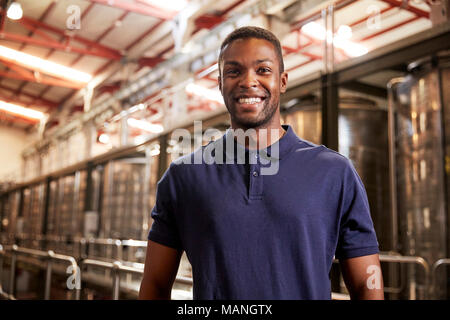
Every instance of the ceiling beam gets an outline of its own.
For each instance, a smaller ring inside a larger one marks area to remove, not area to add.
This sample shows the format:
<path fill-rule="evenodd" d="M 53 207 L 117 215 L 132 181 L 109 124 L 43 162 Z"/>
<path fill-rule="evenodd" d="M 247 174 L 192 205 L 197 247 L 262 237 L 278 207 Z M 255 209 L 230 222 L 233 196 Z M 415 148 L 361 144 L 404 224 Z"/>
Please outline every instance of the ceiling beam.
<path fill-rule="evenodd" d="M 14 104 L 26 107 L 37 107 L 42 108 L 42 107 L 46 108 L 47 106 L 39 104 L 31 104 L 28 102 L 22 100 L 22 99 L 14 97 L 9 97 L 0 93 L 0 100 L 13 104 Z"/>
<path fill-rule="evenodd" d="M 150 16 L 164 20 L 169 20 L 173 19 L 178 12 L 176 11 L 170 11 L 147 4 L 133 2 L 121 0 L 89 0 L 92 2 L 120 9 L 139 14 Z"/>
<path fill-rule="evenodd" d="M 20 80 L 34 82 L 53 86 L 64 87 L 75 89 L 82 89 L 85 85 L 67 81 L 59 79 L 55 79 L 41 75 L 40 77 L 36 77 L 33 75 L 29 75 L 21 74 L 9 71 L 0 71 L 0 76 Z"/>
<path fill-rule="evenodd" d="M 417 16 L 422 18 L 426 18 L 429 19 L 429 12 L 423 10 L 413 6 L 411 6 L 406 2 L 405 4 L 405 1 L 389 0 L 381 0 L 384 2 L 389 4 L 393 6 L 399 7 L 402 9 L 409 11 L 413 13 Z"/>
<path fill-rule="evenodd" d="M 51 2 L 38 19 L 38 21 L 43 21 L 52 11 L 56 5 L 56 2 Z M 16 95 L 19 95 L 27 84 L 30 82 L 26 81 L 23 81 L 20 86 L 16 91 Z M 26 46 L 25 42 L 24 44 L 23 42 L 18 50 L 18 51 L 22 51 Z M 32 36 L 34 35 L 34 31 L 29 31 L 27 35 L 31 37 Z M 37 27 L 33 29 L 37 31 Z"/>
<path fill-rule="evenodd" d="M 25 43 L 28 44 L 35 45 L 47 48 L 52 48 L 63 51 L 69 52 L 73 52 L 100 57 L 112 60 L 120 60 L 122 56 L 105 51 L 101 51 L 94 48 L 93 50 L 85 49 L 80 48 L 72 46 L 68 43 L 60 43 L 55 40 L 53 41 L 43 40 L 31 37 L 16 34 L 5 32 L 0 32 L 0 39 Z"/>
<path fill-rule="evenodd" d="M 119 58 L 121 57 L 121 54 L 116 50 L 100 44 L 98 41 L 94 41 L 75 35 L 71 36 L 67 34 L 65 30 L 60 29 L 47 24 L 41 21 L 25 16 L 20 20 L 22 24 L 27 24 L 34 27 L 36 33 L 41 29 L 51 32 L 66 38 L 66 42 L 73 40 L 90 47 L 95 49 L 95 52 L 99 52 Z"/>
<path fill-rule="evenodd" d="M 417 20 L 421 17 L 417 16 L 413 16 L 415 17 L 410 18 L 396 24 L 385 29 L 384 29 L 360 39 L 358 40 L 362 42 L 373 38 L 386 33 L 390 31 Z"/>
<path fill-rule="evenodd" d="M 80 19 L 83 19 L 92 9 L 95 5 L 96 4 L 92 3 L 82 12 Z M 56 2 L 52 2 L 52 3 L 43 15 L 38 19 L 40 20 L 34 20 L 39 23 L 43 21 L 47 15 L 48 11 L 52 8 L 49 8 Z M 46 88 L 42 90 L 37 98 L 37 99 L 41 98 L 52 88 L 51 86 L 47 86 Z M 71 62 L 69 66 L 72 67 L 84 56 L 80 54 L 79 54 L 77 58 Z M 49 59 L 56 50 L 53 48 L 46 54 L 45 59 Z M 59 39 L 56 41 L 61 42 L 66 38 L 66 37 L 65 33 L 61 33 L 63 34 L 59 34 Z M 94 43 L 100 43 L 100 37 L 96 39 L 95 38 Z M 56 28 L 49 26 L 52 28 L 56 29 Z M 76 40 L 78 39 L 75 35 Z"/>
<path fill-rule="evenodd" d="M 27 104 L 31 105 L 36 105 L 43 106 L 51 108 L 56 108 L 58 107 L 58 103 L 39 97 L 23 91 L 19 93 L 14 89 L 5 86 L 0 84 L 0 90 L 3 90 L 11 93 L 11 96 L 21 97 L 19 96 L 22 95 L 28 98 L 33 99 L 35 99 L 31 102 Z"/>
<path fill-rule="evenodd" d="M 358 81 L 354 80 L 355 81 L 352 81 L 341 84 L 342 87 L 349 90 L 357 92 L 362 93 L 381 98 L 386 99 L 387 99 L 387 89 Z"/>
<path fill-rule="evenodd" d="M 15 71 L 20 75 L 28 79 L 35 79 L 33 80 L 29 80 L 34 82 L 45 83 L 40 80 L 44 79 L 53 81 L 52 79 L 54 79 L 61 82 L 55 82 L 53 83 L 67 84 L 63 87 L 76 88 L 82 88 L 87 85 L 81 82 L 68 80 L 49 74 L 42 70 L 36 69 L 31 68 L 31 67 L 21 63 L 17 61 L 12 61 L 6 58 L 0 57 L 0 62 L 7 66 L 9 68 Z M 45 77 L 46 75 L 50 77 L 47 79 Z"/>

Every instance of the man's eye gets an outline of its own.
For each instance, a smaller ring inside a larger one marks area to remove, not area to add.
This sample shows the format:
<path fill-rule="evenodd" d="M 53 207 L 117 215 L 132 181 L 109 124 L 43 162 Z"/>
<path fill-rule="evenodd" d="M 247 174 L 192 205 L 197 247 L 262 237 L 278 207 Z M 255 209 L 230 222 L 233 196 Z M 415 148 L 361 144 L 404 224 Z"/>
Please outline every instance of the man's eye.
<path fill-rule="evenodd" d="M 229 69 L 231 70 L 227 70 L 226 73 L 227 74 L 235 75 L 239 73 L 240 72 L 236 69 Z"/>
<path fill-rule="evenodd" d="M 258 70 L 258 72 L 263 73 L 267 73 L 271 72 L 270 68 L 264 67 L 260 67 Z"/>

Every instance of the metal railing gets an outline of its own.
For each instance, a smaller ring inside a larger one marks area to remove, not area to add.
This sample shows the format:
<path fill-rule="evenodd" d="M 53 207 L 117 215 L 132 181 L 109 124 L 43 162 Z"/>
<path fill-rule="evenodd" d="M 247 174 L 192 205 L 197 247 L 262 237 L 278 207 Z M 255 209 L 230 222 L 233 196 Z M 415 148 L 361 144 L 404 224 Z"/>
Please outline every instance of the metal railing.
<path fill-rule="evenodd" d="M 44 300 L 49 300 L 51 291 L 51 282 L 53 271 L 53 261 L 57 261 L 68 262 L 72 268 L 72 276 L 76 279 L 80 278 L 78 265 L 75 259 L 71 256 L 54 253 L 52 250 L 44 251 L 26 248 L 21 248 L 14 244 L 10 247 L 11 257 L 11 262 L 9 280 L 9 293 L 4 292 L 2 288 L 1 291 L 3 296 L 9 299 L 15 299 L 14 295 L 15 291 L 15 282 L 17 259 L 18 255 L 24 255 L 33 256 L 47 260 L 45 283 Z M 0 261 L 0 280 L 3 273 L 3 258 L 6 254 L 6 250 L 2 247 L 0 250 L 0 254 L 2 258 Z M 80 288 L 75 287 L 75 299 L 80 300 Z M 1 288 L 1 282 L 0 287 Z"/>
<path fill-rule="evenodd" d="M 121 261 L 109 262 L 103 261 L 90 259 L 86 259 L 80 262 L 80 266 L 91 266 L 104 268 L 112 271 L 112 296 L 113 300 L 119 300 L 120 290 L 120 277 L 121 273 L 132 274 L 137 274 L 142 276 L 144 272 L 144 268 L 138 268 L 130 266 L 123 265 Z M 192 285 L 193 283 L 192 279 L 184 277 L 176 277 L 175 281 L 187 284 Z"/>
<path fill-rule="evenodd" d="M 446 259 L 440 259 L 435 262 L 432 267 L 432 293 L 436 296 L 438 293 L 438 289 L 436 281 L 437 277 L 438 268 L 439 268 L 444 265 L 450 265 L 450 259 L 448 258 L 444 258 Z"/>
<path fill-rule="evenodd" d="M 38 250 L 20 247 L 16 245 L 4 246 L 0 245 L 0 280 L 3 273 L 3 266 L 4 258 L 9 251 L 11 258 L 11 262 L 9 280 L 9 292 L 5 292 L 0 281 L 0 295 L 5 298 L 10 299 L 15 299 L 15 278 L 18 255 L 36 256 L 47 261 L 46 267 L 45 288 L 44 299 L 50 299 L 51 286 L 51 282 L 53 271 L 53 262 L 56 261 L 68 262 L 72 267 L 72 276 L 81 281 L 83 273 L 81 267 L 98 267 L 110 271 L 112 279 L 112 298 L 115 300 L 119 299 L 121 287 L 121 274 L 125 274 L 130 275 L 134 274 L 142 276 L 144 271 L 144 264 L 136 263 L 129 261 L 105 261 L 93 259 L 83 259 L 77 264 L 76 259 L 71 256 L 55 253 L 51 250 L 47 251 Z M 437 290 L 437 274 L 441 266 L 446 265 L 450 265 L 450 259 L 441 259 L 435 262 L 430 270 L 429 264 L 422 257 L 412 256 L 404 256 L 391 253 L 386 254 L 379 254 L 380 262 L 417 265 L 423 270 L 424 274 L 425 300 L 431 294 L 436 294 Z M 123 246 L 138 247 L 146 247 L 146 241 L 127 240 L 117 241 L 113 239 L 103 239 L 99 242 L 97 238 L 96 244 L 121 247 Z M 187 277 L 177 277 L 176 282 L 192 285 L 192 279 Z M 75 289 L 74 299 L 80 299 L 81 287 Z M 339 262 L 336 258 L 332 262 Z M 85 243 L 94 243 L 92 240 Z M 391 288 L 399 290 L 401 288 Z M 385 291 L 389 288 L 385 287 Z"/>
<path fill-rule="evenodd" d="M 74 257 L 55 253 L 51 250 L 47 251 L 18 247 L 17 245 L 11 245 L 7 250 L 0 244 L 0 280 L 3 275 L 3 258 L 9 250 L 11 257 L 11 263 L 9 279 L 9 293 L 4 291 L 0 281 L 0 293 L 3 298 L 14 300 L 16 299 L 14 295 L 15 291 L 15 278 L 18 255 L 33 256 L 47 260 L 45 283 L 44 299 L 49 301 L 51 290 L 51 282 L 53 271 L 53 260 L 60 261 L 69 262 L 72 267 L 72 276 L 79 281 L 79 286 L 74 287 L 75 294 L 73 296 L 76 300 L 80 300 L 82 275 L 81 268 L 89 266 L 101 268 L 112 271 L 112 298 L 118 301 L 120 293 L 120 277 L 122 273 L 131 274 L 143 275 L 144 271 L 144 266 L 140 267 L 125 265 L 126 262 L 118 261 L 111 262 L 91 259 L 84 259 L 77 263 Z M 191 278 L 177 276 L 175 282 L 191 285 L 194 283 Z M 138 246 L 143 244 L 135 242 L 134 245 Z M 105 244 L 110 244 L 110 242 L 105 242 Z"/>
<path fill-rule="evenodd" d="M 392 263 L 407 264 L 414 264 L 419 266 L 423 269 L 424 275 L 424 282 L 423 286 L 430 291 L 431 291 L 429 286 L 430 282 L 430 268 L 428 264 L 422 257 L 412 256 L 405 256 L 392 254 L 391 252 L 387 254 L 379 254 L 379 258 L 380 262 Z M 384 287 L 384 292 L 390 292 L 399 293 L 402 287 L 400 286 L 399 288 L 391 287 Z M 332 263 L 337 263 L 340 261 L 334 258 Z M 425 291 L 425 300 L 428 296 L 429 292 Z"/>

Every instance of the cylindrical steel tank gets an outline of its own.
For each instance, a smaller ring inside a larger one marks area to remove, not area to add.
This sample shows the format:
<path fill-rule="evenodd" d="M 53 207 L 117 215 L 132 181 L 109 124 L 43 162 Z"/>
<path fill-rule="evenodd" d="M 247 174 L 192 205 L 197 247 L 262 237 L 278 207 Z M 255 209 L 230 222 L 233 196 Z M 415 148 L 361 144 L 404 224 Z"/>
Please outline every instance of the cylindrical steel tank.
<path fill-rule="evenodd" d="M 448 159 L 450 148 L 449 112 L 450 64 L 449 54 L 435 58 L 423 60 L 409 66 L 410 74 L 403 78 L 392 80 L 389 87 L 389 100 L 391 128 L 391 151 L 394 155 L 392 159 L 394 167 L 392 174 L 393 183 L 396 187 L 396 206 L 392 209 L 398 221 L 400 249 L 403 254 L 423 257 L 430 267 L 439 259 L 448 257 L 448 206 L 449 166 L 445 174 L 445 159 Z M 445 268 L 441 268 L 436 280 L 436 290 L 432 291 L 430 287 L 425 288 L 421 285 L 427 280 L 422 272 L 410 267 L 408 271 L 407 285 L 410 292 L 418 298 L 424 298 L 431 294 L 433 298 L 446 298 Z"/>
<path fill-rule="evenodd" d="M 125 239 L 146 240 L 148 231 L 150 226 L 150 215 L 151 205 L 150 192 L 154 192 L 154 188 L 153 184 L 156 184 L 156 171 L 158 163 L 158 155 L 151 155 L 149 150 L 148 156 L 130 158 L 111 161 L 105 166 L 104 183 L 102 202 L 101 225 L 100 237 L 106 238 Z"/>

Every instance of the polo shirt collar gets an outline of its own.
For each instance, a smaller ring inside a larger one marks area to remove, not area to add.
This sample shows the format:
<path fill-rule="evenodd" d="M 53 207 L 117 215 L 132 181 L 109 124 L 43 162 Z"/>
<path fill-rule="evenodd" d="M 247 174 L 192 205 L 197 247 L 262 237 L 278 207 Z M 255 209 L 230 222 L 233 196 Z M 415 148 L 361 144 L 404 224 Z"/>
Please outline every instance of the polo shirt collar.
<path fill-rule="evenodd" d="M 241 144 L 236 141 L 233 136 L 232 128 L 227 129 L 223 137 L 225 145 L 229 138 L 233 140 L 236 151 L 242 150 L 246 153 L 258 153 L 262 156 L 265 156 L 272 160 L 280 160 L 284 158 L 291 150 L 298 141 L 298 138 L 290 125 L 282 125 L 282 127 L 286 132 L 283 137 L 271 145 L 266 148 L 258 150 L 250 150 L 246 148 Z M 233 151 L 232 155 L 225 147 L 224 151 L 227 157 L 232 159 L 236 159 L 239 153 Z M 276 155 L 277 151 L 276 151 L 278 146 L 278 155 Z"/>

